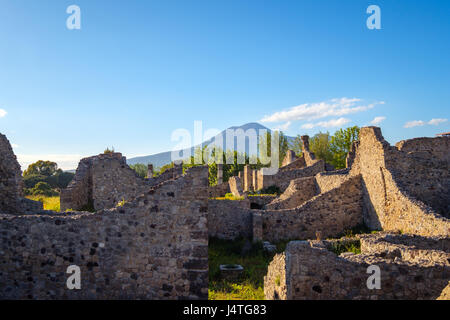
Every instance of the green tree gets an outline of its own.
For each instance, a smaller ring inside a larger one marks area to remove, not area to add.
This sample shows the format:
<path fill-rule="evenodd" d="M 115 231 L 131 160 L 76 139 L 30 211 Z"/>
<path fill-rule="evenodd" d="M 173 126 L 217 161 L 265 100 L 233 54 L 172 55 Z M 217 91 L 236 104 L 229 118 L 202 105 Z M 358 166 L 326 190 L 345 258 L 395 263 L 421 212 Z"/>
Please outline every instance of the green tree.
<path fill-rule="evenodd" d="M 58 169 L 58 167 L 56 163 L 51 161 L 46 161 L 40 160 L 36 162 L 31 164 L 30 164 L 23 174 L 25 176 L 34 174 L 37 175 L 50 176 L 56 173 Z"/>
<path fill-rule="evenodd" d="M 131 165 L 130 164 L 130 168 L 134 170 L 140 177 L 145 178 L 147 175 L 148 168 L 145 164 L 137 163 L 139 164 Z"/>
<path fill-rule="evenodd" d="M 263 162 L 265 163 L 269 160 L 264 158 L 263 154 L 266 153 L 266 156 L 270 158 L 271 156 L 271 145 L 272 133 L 270 132 L 266 132 L 264 136 L 260 137 L 259 144 L 259 159 Z M 279 131 L 276 132 L 279 134 L 279 164 L 277 165 L 281 166 L 283 160 L 289 148 L 289 144 L 287 139 L 283 132 Z M 270 162 L 269 165 L 267 166 L 270 166 Z M 267 152 L 264 151 L 267 150 Z"/>
<path fill-rule="evenodd" d="M 316 158 L 321 159 L 328 163 L 332 163 L 333 155 L 330 149 L 330 142 L 331 138 L 328 132 L 326 133 L 319 132 L 319 133 L 313 136 L 310 140 L 310 150 L 315 154 Z"/>
<path fill-rule="evenodd" d="M 44 182 L 38 182 L 30 191 L 31 195 L 38 196 L 36 195 L 48 196 L 46 197 L 54 196 L 58 195 L 58 192 L 54 191 L 48 183 Z"/>
<path fill-rule="evenodd" d="M 31 189 L 35 187 L 38 183 L 43 182 L 47 184 L 54 189 L 62 189 L 67 187 L 67 186 L 73 178 L 74 174 L 69 172 L 65 172 L 58 168 L 57 164 L 55 162 L 39 160 L 39 161 L 29 165 L 27 169 L 23 174 L 23 179 L 25 188 Z M 32 191 L 29 190 L 25 190 L 28 194 Z"/>
<path fill-rule="evenodd" d="M 339 129 L 331 138 L 329 148 L 332 154 L 331 164 L 337 169 L 345 168 L 346 164 L 346 158 L 349 151 L 353 142 L 359 140 L 359 135 L 360 127 L 355 126 L 344 129 Z"/>
<path fill-rule="evenodd" d="M 297 156 L 301 157 L 302 155 L 302 148 L 303 142 L 302 144 L 301 136 L 299 135 L 297 135 L 294 140 L 294 141 L 289 144 L 289 148 L 294 151 Z"/>

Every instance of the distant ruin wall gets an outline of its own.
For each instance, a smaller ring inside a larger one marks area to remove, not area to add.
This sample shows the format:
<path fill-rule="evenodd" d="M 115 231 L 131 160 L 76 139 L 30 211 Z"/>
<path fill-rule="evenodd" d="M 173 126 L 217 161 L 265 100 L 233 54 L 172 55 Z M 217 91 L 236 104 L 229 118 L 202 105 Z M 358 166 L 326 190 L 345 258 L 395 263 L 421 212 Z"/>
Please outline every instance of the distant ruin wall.
<path fill-rule="evenodd" d="M 287 188 L 284 193 L 270 203 L 265 206 L 265 209 L 270 210 L 290 209 L 299 206 L 305 202 L 309 200 L 318 194 L 316 185 L 316 181 L 315 177 L 306 177 L 292 180 Z"/>
<path fill-rule="evenodd" d="M 395 146 L 401 151 L 406 153 L 413 152 L 420 152 L 424 151 L 429 153 L 435 158 L 443 161 L 450 162 L 450 152 L 449 154 L 450 146 L 450 136 L 441 136 L 443 137 L 427 138 L 417 138 L 399 141 Z"/>
<path fill-rule="evenodd" d="M 23 211 L 23 207 L 21 202 L 22 192 L 22 174 L 20 166 L 9 142 L 5 135 L 0 134 L 0 213 L 17 213 Z"/>
<path fill-rule="evenodd" d="M 95 213 L 73 213 L 45 215 L 0 215 L 0 233 L 3 239 L 0 243 L 0 299 L 206 299 L 208 295 L 208 263 L 207 200 L 208 172 L 207 167 L 193 167 L 183 177 L 167 182 L 120 207 Z M 81 268 L 81 290 L 66 288 L 66 281 L 70 275 L 65 272 L 71 264 Z"/>
<path fill-rule="evenodd" d="M 362 214 L 363 208 L 361 184 L 361 180 L 360 176 L 354 176 L 340 186 L 320 195 L 316 196 L 302 205 L 294 209 L 278 210 L 264 210 L 254 213 L 253 228 L 254 237 L 264 240 L 271 241 L 276 241 L 294 239 L 310 239 L 316 237 L 316 232 L 320 232 L 322 237 L 326 237 L 335 236 L 350 228 L 362 223 Z"/>
<path fill-rule="evenodd" d="M 98 210 L 115 207 L 120 201 L 128 201 L 143 193 L 151 188 L 169 180 L 176 179 L 182 175 L 182 165 L 176 165 L 172 168 L 170 168 L 158 176 L 147 179 L 143 179 L 137 175 L 137 173 L 126 164 L 126 158 L 120 153 L 108 153 L 82 159 L 79 164 L 74 178 L 66 189 L 61 190 L 61 210 L 81 210 L 85 208 L 93 206 L 94 210 Z"/>
<path fill-rule="evenodd" d="M 179 177 L 183 174 L 183 169 L 182 164 L 174 164 L 174 166 L 173 167 L 166 170 L 164 172 L 157 176 L 152 176 L 154 177 L 145 180 L 147 185 L 154 186 L 169 180 L 175 179 Z"/>
<path fill-rule="evenodd" d="M 344 182 L 350 178 L 349 171 L 348 169 L 339 170 L 335 171 L 318 173 L 315 177 L 316 185 L 317 183 L 318 193 L 323 193 L 328 191 L 339 186 Z"/>
<path fill-rule="evenodd" d="M 208 200 L 208 232 L 210 237 L 216 237 L 222 239 L 233 240 L 240 237 L 251 238 L 252 236 L 252 213 L 250 209 L 250 203 L 248 199 L 244 200 Z"/>
<path fill-rule="evenodd" d="M 61 190 L 60 195 L 60 207 L 61 211 L 72 210 L 78 210 L 88 205 L 92 198 L 92 183 L 90 173 L 90 165 L 89 160 L 86 158 L 80 161 L 78 167 L 74 176 L 72 180 L 66 188 Z"/>
<path fill-rule="evenodd" d="M 228 182 L 226 182 L 224 183 L 218 184 L 214 186 L 210 186 L 208 189 L 208 193 L 210 198 L 222 197 L 225 196 L 226 193 L 230 193 L 230 187 Z"/>
<path fill-rule="evenodd" d="M 126 163 L 126 159 L 119 153 L 115 153 L 110 155 L 100 155 L 92 158 L 91 168 L 92 190 L 92 197 L 94 208 L 97 210 L 114 207 L 122 200 L 128 201 L 142 193 L 146 190 L 145 181 L 138 176 L 135 171 L 130 168 Z"/>
<path fill-rule="evenodd" d="M 321 160 L 315 162 L 310 166 L 304 168 L 281 171 L 273 175 L 264 175 L 262 170 L 258 170 L 258 188 L 263 189 L 272 186 L 277 186 L 283 193 L 288 186 L 291 180 L 300 178 L 313 176 L 320 172 L 325 171 L 324 162 Z"/>

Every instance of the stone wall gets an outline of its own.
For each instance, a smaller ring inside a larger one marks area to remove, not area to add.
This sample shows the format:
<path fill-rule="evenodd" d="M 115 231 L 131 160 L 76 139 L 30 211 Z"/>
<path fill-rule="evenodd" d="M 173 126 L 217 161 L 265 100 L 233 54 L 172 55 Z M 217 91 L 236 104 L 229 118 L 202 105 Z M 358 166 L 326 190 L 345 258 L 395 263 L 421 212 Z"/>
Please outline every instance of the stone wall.
<path fill-rule="evenodd" d="M 94 210 L 98 210 L 115 207 L 120 201 L 128 201 L 143 193 L 151 188 L 169 180 L 176 179 L 182 175 L 182 165 L 175 165 L 158 176 L 146 179 L 139 177 L 135 171 L 126 164 L 126 158 L 120 153 L 108 153 L 82 159 L 79 163 L 75 176 L 67 188 L 61 191 L 61 210 L 81 210 L 92 207 Z"/>
<path fill-rule="evenodd" d="M 438 261 L 429 260 L 430 256 L 423 256 L 417 261 L 426 261 L 426 263 L 419 263 L 398 256 L 392 256 L 381 253 L 374 254 L 370 251 L 366 252 L 366 247 L 362 247 L 362 253 L 357 255 L 353 254 L 342 254 L 338 256 L 329 250 L 327 241 L 293 241 L 288 244 L 284 256 L 279 254 L 269 266 L 268 275 L 265 279 L 265 291 L 266 299 L 309 299 L 436 299 L 447 285 L 450 274 L 450 262 Z M 367 279 L 371 274 L 366 269 L 371 265 L 377 265 L 380 269 L 381 288 L 371 290 L 367 288 Z M 414 239 L 415 246 L 420 246 L 421 240 Z M 279 285 L 274 281 L 277 277 L 282 280 Z M 448 256 L 448 251 L 441 253 Z"/>
<path fill-rule="evenodd" d="M 0 253 L 0 299 L 177 299 L 181 298 L 206 299 L 208 287 L 208 266 L 207 201 L 208 169 L 204 167 L 192 167 L 183 177 L 163 183 L 120 207 L 94 213 L 80 212 L 45 215 L 0 215 Z M 69 290 L 66 286 L 66 281 L 69 276 L 66 271 L 71 264 L 81 267 L 81 290 Z"/>
<path fill-rule="evenodd" d="M 397 144 L 400 148 L 398 152 L 395 148 L 390 149 L 390 155 L 387 159 L 387 165 L 394 177 L 398 185 L 410 195 L 431 207 L 438 213 L 450 219 L 450 137 L 440 137 L 438 138 L 422 138 L 403 141 Z"/>
<path fill-rule="evenodd" d="M 209 198 L 223 197 L 227 193 L 231 193 L 230 186 L 228 182 L 226 182 L 224 183 L 218 184 L 214 186 L 210 186 L 208 189 Z"/>
<path fill-rule="evenodd" d="M 253 223 L 253 232 L 254 238 L 270 241 L 275 241 L 295 239 L 310 239 L 316 237 L 316 232 L 320 232 L 323 237 L 335 236 L 346 230 L 362 223 L 363 202 L 362 199 L 361 180 L 361 176 L 355 176 L 350 178 L 338 187 L 314 197 L 300 206 L 293 209 L 277 210 L 263 210 L 258 212 L 254 212 Z"/>
<path fill-rule="evenodd" d="M 407 140 L 403 140 L 395 144 L 399 151 L 410 153 L 408 152 L 424 152 L 432 154 L 433 157 L 440 160 L 448 162 L 450 161 L 450 155 L 449 151 L 450 147 L 450 136 L 440 136 L 442 137 L 428 138 L 416 138 Z"/>
<path fill-rule="evenodd" d="M 361 251 L 368 254 L 378 255 L 384 257 L 388 257 L 392 259 L 399 259 L 424 265 L 433 265 L 437 263 L 444 265 L 450 263 L 450 238 L 446 237 L 424 237 L 416 235 L 404 234 L 392 234 L 382 232 L 372 235 L 360 235 Z"/>
<path fill-rule="evenodd" d="M 23 207 L 20 199 L 22 198 L 22 174 L 20 166 L 9 142 L 5 135 L 0 134 L 0 212 L 7 213 L 17 213 L 23 211 Z"/>
<path fill-rule="evenodd" d="M 306 177 L 310 177 L 316 175 L 317 173 L 325 171 L 324 162 L 321 160 L 315 162 L 309 166 L 297 169 L 287 170 L 279 170 L 277 174 L 271 175 L 264 175 L 262 170 L 258 170 L 258 188 L 263 189 L 272 186 L 277 186 L 283 193 L 289 185 L 291 180 Z"/>
<path fill-rule="evenodd" d="M 449 193 L 445 191 L 449 184 L 448 171 L 444 167 L 449 164 L 443 161 L 442 158 L 423 162 L 417 160 L 416 156 L 399 150 L 395 147 L 391 147 L 384 139 L 379 128 L 373 127 L 361 128 L 359 142 L 355 158 L 349 175 L 361 174 L 363 179 L 363 188 L 365 208 L 364 221 L 371 229 L 400 230 L 404 232 L 422 235 L 450 235 L 450 221 L 438 212 L 439 208 L 443 208 L 450 203 Z M 414 197 L 421 198 L 429 204 L 438 206 L 437 210 Z M 434 138 L 444 142 L 448 138 Z M 402 144 L 408 146 L 408 142 Z"/>
<path fill-rule="evenodd" d="M 230 177 L 229 182 L 229 187 L 232 194 L 236 197 L 241 197 L 245 196 L 244 192 L 243 191 L 241 180 L 239 177 Z"/>
<path fill-rule="evenodd" d="M 60 205 L 61 211 L 72 210 L 79 210 L 86 207 L 90 204 L 92 207 L 92 190 L 91 165 L 91 158 L 85 158 L 80 160 L 80 161 L 75 174 L 72 180 L 69 184 L 66 189 L 62 189 L 60 193 Z"/>
<path fill-rule="evenodd" d="M 147 179 L 145 181 L 147 185 L 154 186 L 169 180 L 175 179 L 179 177 L 183 174 L 183 169 L 182 164 L 177 164 L 176 162 L 173 167 L 168 169 L 161 174 L 155 177 Z"/>
<path fill-rule="evenodd" d="M 247 198 L 246 200 L 208 200 L 208 232 L 210 237 L 216 237 L 221 239 L 232 240 L 241 237 L 252 238 L 252 213 L 250 209 L 250 202 Z"/>
<path fill-rule="evenodd" d="M 23 197 L 23 184 L 21 168 L 10 144 L 6 136 L 0 134 L 0 213 L 19 214 L 39 211 L 43 211 L 43 204 L 40 202 L 27 199 Z"/>
<path fill-rule="evenodd" d="M 305 202 L 309 200 L 318 194 L 315 177 L 306 177 L 292 180 L 286 190 L 277 198 L 267 205 L 266 204 L 265 209 L 270 210 L 290 209 L 299 206 Z"/>
<path fill-rule="evenodd" d="M 260 195 L 254 194 L 256 195 L 248 195 L 248 199 L 250 202 L 250 208 L 253 209 L 265 209 L 267 205 L 273 201 L 277 197 L 274 195 Z"/>
<path fill-rule="evenodd" d="M 319 193 L 323 193 L 328 191 L 339 186 L 344 182 L 350 178 L 351 176 L 348 169 L 339 170 L 335 171 L 318 173 L 315 177 L 316 185 Z"/>
<path fill-rule="evenodd" d="M 264 292 L 266 300 L 287 300 L 286 274 L 286 252 L 275 255 L 268 268 L 267 274 L 264 278 Z"/>
<path fill-rule="evenodd" d="M 95 210 L 115 207 L 121 200 L 129 201 L 137 196 L 147 190 L 144 179 L 140 178 L 135 171 L 130 168 L 126 163 L 126 158 L 119 153 L 103 154 L 92 158 L 91 162 L 92 196 L 93 205 Z"/>

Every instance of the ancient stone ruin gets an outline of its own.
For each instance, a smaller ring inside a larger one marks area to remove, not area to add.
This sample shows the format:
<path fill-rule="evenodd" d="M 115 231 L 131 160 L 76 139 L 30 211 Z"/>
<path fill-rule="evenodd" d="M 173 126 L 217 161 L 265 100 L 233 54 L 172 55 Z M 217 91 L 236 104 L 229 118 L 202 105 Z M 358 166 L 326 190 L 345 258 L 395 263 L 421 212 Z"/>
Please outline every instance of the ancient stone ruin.
<path fill-rule="evenodd" d="M 122 201 L 128 201 L 152 187 L 158 185 L 162 182 L 178 178 L 182 175 L 182 165 L 176 165 L 157 177 L 153 177 L 153 166 L 149 167 L 148 179 L 144 179 L 137 175 L 126 163 L 126 158 L 120 153 L 107 153 L 92 157 L 81 159 L 74 178 L 66 189 L 62 190 L 61 197 L 61 209 L 64 210 L 70 209 L 75 210 L 79 210 L 90 207 L 95 210 L 110 208 L 115 206 Z"/>
<path fill-rule="evenodd" d="M 359 141 L 355 142 L 347 156 L 347 168 L 335 171 L 309 151 L 308 137 L 303 136 L 303 157 L 297 158 L 289 152 L 278 173 L 274 176 L 258 178 L 262 183 L 252 187 L 256 189 L 269 185 L 275 185 L 284 191 L 281 195 L 262 204 L 259 210 L 252 209 L 251 202 L 256 201 L 255 197 L 229 203 L 217 200 L 210 200 L 208 217 L 209 235 L 225 239 L 234 239 L 238 237 L 248 237 L 258 240 L 274 242 L 298 239 L 289 243 L 285 252 L 276 256 L 269 267 L 265 282 L 265 294 L 267 299 L 437 299 L 450 280 L 450 249 L 448 243 L 450 232 L 450 214 L 449 137 L 419 138 L 399 142 L 394 148 L 383 139 L 380 129 L 375 127 L 366 127 L 361 129 Z M 356 240 L 361 244 L 361 254 L 337 256 L 330 249 L 336 240 L 321 240 L 340 236 L 344 231 L 362 225 L 372 230 L 384 230 L 384 233 L 362 236 Z M 367 267 L 374 264 L 380 267 L 383 277 L 381 290 L 369 290 L 366 285 Z M 245 192 L 247 174 L 243 173 L 244 189 L 237 192 Z M 230 183 L 230 189 L 234 190 L 234 183 Z"/>
<path fill-rule="evenodd" d="M 151 181 L 141 181 L 133 174 L 119 154 L 103 155 L 82 160 L 77 171 L 77 177 L 66 192 L 67 199 L 73 199 L 70 206 L 82 206 L 91 198 L 97 208 L 113 207 L 109 209 L 100 209 L 95 212 L 36 212 L 32 214 L 23 210 L 20 200 L 20 168 L 6 139 L 1 135 L 1 186 L 0 193 L 2 206 L 0 217 L 0 297 L 6 299 L 206 299 L 208 294 L 207 221 L 207 196 L 208 174 L 207 167 L 201 166 L 192 168 L 182 176 L 173 174 L 171 179 L 158 183 Z M 68 289 L 66 282 L 68 277 L 67 270 L 69 266 L 79 266 L 81 273 L 81 290 Z M 123 197 L 127 200 L 121 206 L 114 206 L 114 201 Z M 126 187 L 126 183 L 130 183 L 130 191 Z"/>
<path fill-rule="evenodd" d="M 420 138 L 402 141 L 393 146 L 386 142 L 378 127 L 363 127 L 347 158 L 347 169 L 337 170 L 317 157 L 309 150 L 309 138 L 304 135 L 301 157 L 289 150 L 277 174 L 267 174 L 267 170 L 253 170 L 248 166 L 236 176 L 223 183 L 223 168 L 218 166 L 218 185 L 208 187 L 208 168 L 204 166 L 190 168 L 184 174 L 180 164 L 156 177 L 150 164 L 146 180 L 137 176 L 120 153 L 103 154 L 81 160 L 73 181 L 61 194 L 61 213 L 44 211 L 41 204 L 23 198 L 20 167 L 5 136 L 0 135 L 0 285 L 0 297 L 10 299 L 126 298 L 131 299 L 206 299 L 208 292 L 208 236 L 231 240 L 243 237 L 266 244 L 290 241 L 284 252 L 274 256 L 264 281 L 266 299 L 444 299 L 449 296 L 450 262 L 450 180 L 449 173 L 450 137 Z M 71 264 L 81 268 L 82 290 L 71 290 L 66 287 L 67 269 Z M 380 289 L 367 286 L 369 267 L 381 271 Z M 361 253 L 335 253 L 335 247 L 354 243 L 359 245 Z M 345 231 L 359 226 L 376 232 L 341 238 Z M 280 196 L 260 195 L 252 193 L 273 186 L 282 191 Z M 239 200 L 215 200 L 230 192 Z"/>

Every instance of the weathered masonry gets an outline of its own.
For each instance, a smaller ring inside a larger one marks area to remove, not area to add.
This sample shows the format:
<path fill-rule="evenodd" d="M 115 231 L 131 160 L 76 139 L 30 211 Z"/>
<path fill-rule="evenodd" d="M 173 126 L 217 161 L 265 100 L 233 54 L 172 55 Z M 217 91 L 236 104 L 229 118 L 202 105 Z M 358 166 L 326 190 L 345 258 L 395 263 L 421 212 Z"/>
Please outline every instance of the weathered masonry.
<path fill-rule="evenodd" d="M 0 209 L 0 298 L 7 299 L 206 299 L 208 290 L 208 270 L 207 197 L 208 175 L 207 167 L 199 166 L 190 169 L 183 175 L 149 187 L 134 198 L 117 207 L 90 212 L 69 212 L 63 213 L 49 212 L 24 213 L 20 205 L 19 178 L 15 180 L 8 175 L 8 188 L 0 188 L 0 195 L 9 210 Z M 8 142 L 5 138 L 2 144 L 0 168 L 7 171 L 19 168 Z M 67 268 L 74 265 L 81 269 L 81 289 L 69 290 L 66 285 L 68 277 Z"/>
<path fill-rule="evenodd" d="M 129 201 L 149 188 L 167 180 L 174 179 L 182 175 L 182 165 L 176 165 L 157 177 L 153 177 L 152 167 L 148 179 L 144 179 L 138 176 L 126 163 L 126 158 L 120 153 L 107 153 L 91 157 L 82 159 L 79 164 L 74 178 L 67 188 L 61 191 L 61 208 L 63 211 L 68 209 L 75 210 L 82 210 L 86 208 L 92 208 L 97 210 L 115 207 L 120 201 Z"/>

